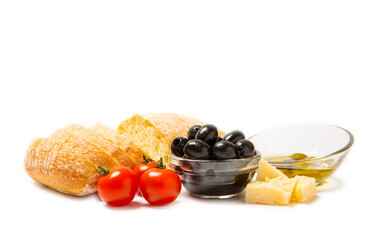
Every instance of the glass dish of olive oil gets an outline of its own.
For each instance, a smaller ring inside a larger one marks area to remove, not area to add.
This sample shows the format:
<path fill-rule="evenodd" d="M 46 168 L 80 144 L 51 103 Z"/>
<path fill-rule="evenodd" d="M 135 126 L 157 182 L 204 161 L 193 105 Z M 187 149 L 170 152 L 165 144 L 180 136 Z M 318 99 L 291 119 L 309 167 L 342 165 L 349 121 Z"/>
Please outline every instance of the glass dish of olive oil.
<path fill-rule="evenodd" d="M 336 169 L 336 160 L 329 158 L 324 161 L 312 155 L 307 156 L 306 154 L 300 153 L 293 154 L 289 154 L 269 155 L 263 156 L 267 161 L 290 178 L 300 175 L 315 178 L 318 185 L 326 181 L 333 173 Z"/>
<path fill-rule="evenodd" d="M 301 124 L 297 125 L 288 125 L 275 127 L 256 134 L 249 139 L 261 153 L 262 157 L 290 177 L 297 175 L 302 175 L 315 178 L 317 183 L 322 183 L 336 171 L 345 159 L 354 142 L 354 137 L 351 132 L 341 127 L 325 124 Z"/>

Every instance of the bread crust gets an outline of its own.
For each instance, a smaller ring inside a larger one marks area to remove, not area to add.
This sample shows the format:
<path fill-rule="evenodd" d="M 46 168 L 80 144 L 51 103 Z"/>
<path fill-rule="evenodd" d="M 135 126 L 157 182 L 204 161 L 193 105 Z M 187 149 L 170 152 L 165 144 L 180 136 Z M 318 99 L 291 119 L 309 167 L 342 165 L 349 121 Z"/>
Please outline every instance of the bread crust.
<path fill-rule="evenodd" d="M 204 125 L 203 121 L 187 116 L 178 114 L 170 113 L 151 113 L 149 114 L 140 114 L 141 117 L 147 120 L 163 134 L 166 139 L 170 144 L 173 139 L 180 136 L 183 137 L 187 137 L 187 135 L 189 128 L 195 125 Z"/>
<path fill-rule="evenodd" d="M 129 154 L 112 141 L 108 140 L 103 134 L 77 124 L 72 124 L 63 129 L 58 129 L 48 138 L 38 138 L 33 140 L 26 153 L 24 161 L 25 170 L 32 179 L 37 182 L 64 193 L 80 196 L 88 195 L 96 191 L 96 186 L 99 176 L 94 167 L 99 165 L 110 168 L 114 166 L 121 165 L 133 168 L 139 161 L 139 155 L 137 161 L 130 158 Z"/>
<path fill-rule="evenodd" d="M 152 113 L 148 114 L 138 114 L 143 118 L 151 122 L 151 124 L 157 128 L 165 137 L 171 143 L 172 140 L 177 137 L 183 137 L 187 138 L 189 128 L 195 125 L 199 125 L 203 126 L 203 125 L 207 124 L 195 118 L 179 114 L 171 113 Z M 218 128 L 219 136 L 223 137 L 226 134 Z"/>
<path fill-rule="evenodd" d="M 99 176 L 94 169 L 93 164 L 79 152 L 74 149 L 72 145 L 61 140 L 41 139 L 37 139 L 31 143 L 31 145 L 25 159 L 25 165 L 26 171 L 32 179 L 39 183 L 64 193 L 82 196 L 92 193 L 96 190 L 96 183 Z"/>
<path fill-rule="evenodd" d="M 69 143 L 73 148 L 81 153 L 85 157 L 90 160 L 93 164 L 103 166 L 110 168 L 114 166 L 120 165 L 120 162 L 113 158 L 107 153 L 103 151 L 95 144 L 85 141 L 85 139 L 74 132 L 66 129 L 58 129 L 48 138 L 51 140 L 58 140 L 58 139 L 64 143 Z"/>

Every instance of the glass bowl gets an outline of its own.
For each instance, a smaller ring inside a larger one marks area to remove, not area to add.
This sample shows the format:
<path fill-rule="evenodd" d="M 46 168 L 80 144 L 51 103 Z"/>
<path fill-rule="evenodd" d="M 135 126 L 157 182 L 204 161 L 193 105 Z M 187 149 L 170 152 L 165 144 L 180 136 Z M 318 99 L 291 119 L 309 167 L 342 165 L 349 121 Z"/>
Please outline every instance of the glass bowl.
<path fill-rule="evenodd" d="M 343 128 L 331 125 L 320 124 L 314 125 L 298 125 L 278 127 L 264 131 L 249 138 L 267 161 L 283 172 L 289 177 L 293 177 L 297 175 L 302 175 L 312 177 L 316 179 L 317 185 L 323 182 L 334 173 L 344 160 L 354 142 L 354 137 L 349 131 Z"/>
<path fill-rule="evenodd" d="M 258 163 L 261 157 L 260 152 L 256 151 L 256 155 L 252 157 L 239 159 L 215 160 L 200 160 L 188 159 L 176 156 L 172 154 L 169 155 L 169 165 L 180 177 L 184 187 L 191 195 L 202 198 L 229 198 L 235 196 L 243 191 L 248 183 L 252 180 L 258 166 Z"/>

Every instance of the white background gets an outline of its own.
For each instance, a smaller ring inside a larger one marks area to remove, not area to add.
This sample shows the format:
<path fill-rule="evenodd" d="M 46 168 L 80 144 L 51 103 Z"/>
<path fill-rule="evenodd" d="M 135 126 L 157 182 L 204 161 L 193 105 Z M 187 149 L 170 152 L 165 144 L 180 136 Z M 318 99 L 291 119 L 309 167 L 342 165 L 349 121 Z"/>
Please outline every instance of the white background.
<path fill-rule="evenodd" d="M 314 0 L 310 1 L 208 1 L 200 0 L 176 1 L 82 1 L 78 0 L 52 1 L 33 1 L 1 0 L 0 5 L 0 91 L 1 121 L 0 128 L 1 168 L 0 193 L 1 239 L 147 239 L 151 238 L 178 239 L 337 239 L 341 237 L 363 239 L 369 239 L 370 193 L 370 89 L 367 85 L 371 79 L 371 1 Z M 202 200 L 189 197 L 185 189 L 174 204 L 162 207 L 151 207 L 138 197 L 125 208 L 110 208 L 94 195 L 82 198 L 64 195 L 36 184 L 28 177 L 23 168 L 23 158 L 30 142 L 37 137 L 46 137 L 55 130 L 73 122 L 89 126 L 100 121 L 114 129 L 124 119 L 135 113 L 172 112 L 186 114 L 214 124 L 225 130 L 241 129 L 249 136 L 271 126 L 306 122 L 335 124 L 346 128 L 354 133 L 356 142 L 344 163 L 331 179 L 334 187 L 319 192 L 314 202 L 286 207 L 243 204 L 243 197 L 227 200 Z"/>

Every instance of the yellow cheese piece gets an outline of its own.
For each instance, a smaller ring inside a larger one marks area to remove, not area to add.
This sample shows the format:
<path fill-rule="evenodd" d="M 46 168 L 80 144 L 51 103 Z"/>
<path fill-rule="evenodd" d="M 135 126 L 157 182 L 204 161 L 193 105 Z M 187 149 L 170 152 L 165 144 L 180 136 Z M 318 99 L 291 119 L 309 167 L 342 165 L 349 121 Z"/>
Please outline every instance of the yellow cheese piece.
<path fill-rule="evenodd" d="M 299 202 L 301 203 L 311 201 L 316 195 L 316 183 L 314 178 L 303 176 L 296 176 L 293 178 L 288 178 L 287 176 L 263 159 L 261 159 L 257 171 L 257 180 L 248 184 L 246 190 L 246 203 L 255 203 L 275 205 L 286 205 L 293 201 Z"/>
<path fill-rule="evenodd" d="M 294 179 L 296 179 L 296 184 L 292 197 L 294 199 L 298 202 L 307 202 L 315 198 L 317 189 L 316 188 L 316 183 L 314 178 L 303 176 L 295 176 Z"/>
<path fill-rule="evenodd" d="M 288 177 L 283 173 L 277 169 L 273 166 L 269 164 L 266 160 L 262 158 L 259 162 L 258 166 L 257 175 L 257 180 L 260 181 L 269 181 L 269 180 L 280 176 L 284 178 L 284 179 L 288 179 Z"/>
<path fill-rule="evenodd" d="M 247 203 L 254 203 L 274 205 L 286 205 L 290 203 L 293 191 L 296 184 L 296 179 L 294 178 L 290 179 L 285 176 L 279 176 L 267 182 L 261 181 L 255 181 L 248 184 L 246 190 L 246 199 L 245 199 Z"/>

